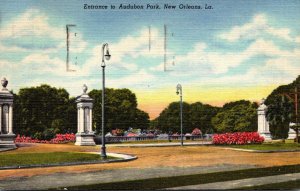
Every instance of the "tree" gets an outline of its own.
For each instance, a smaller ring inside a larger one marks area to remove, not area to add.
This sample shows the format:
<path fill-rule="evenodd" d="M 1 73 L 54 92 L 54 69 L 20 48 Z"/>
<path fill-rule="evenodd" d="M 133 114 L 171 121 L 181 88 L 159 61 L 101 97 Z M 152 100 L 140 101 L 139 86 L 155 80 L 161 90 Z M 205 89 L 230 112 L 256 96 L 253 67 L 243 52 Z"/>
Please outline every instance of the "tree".
<path fill-rule="evenodd" d="M 41 139 L 48 139 L 52 138 L 58 132 L 63 133 L 72 132 L 76 132 L 77 127 L 76 123 L 77 113 L 76 107 L 74 103 L 74 99 L 69 99 L 69 93 L 64 89 L 51 87 L 48 85 L 42 85 L 37 87 L 25 88 L 20 89 L 18 95 L 15 95 L 14 123 L 15 131 L 16 133 Z"/>
<path fill-rule="evenodd" d="M 149 128 L 149 129 L 153 130 L 157 128 L 158 126 L 158 117 L 150 121 Z"/>
<path fill-rule="evenodd" d="M 239 100 L 241 101 L 232 102 L 225 104 L 222 109 L 218 112 L 216 116 L 212 118 L 212 123 L 214 127 L 219 133 L 230 132 L 236 132 L 253 131 L 257 131 L 257 115 L 256 111 L 257 107 L 258 107 L 256 103 L 252 103 L 249 101 L 243 100 Z"/>
<path fill-rule="evenodd" d="M 269 104 L 268 109 L 266 115 L 270 125 L 270 131 L 272 135 L 273 138 L 278 139 L 285 139 L 288 137 L 289 125 L 290 122 L 292 117 L 293 105 L 288 99 L 287 97 L 278 95 L 274 97 L 273 96 L 272 100 L 269 100 Z"/>
<path fill-rule="evenodd" d="M 283 109 L 287 111 L 290 110 L 289 116 L 291 116 L 289 122 L 291 122 L 295 123 L 300 121 L 299 114 L 296 117 L 296 108 L 295 106 L 300 104 L 299 93 L 298 91 L 297 95 L 298 93 L 298 99 L 296 100 L 293 96 L 289 96 L 289 94 L 294 93 L 296 93 L 294 91 L 296 87 L 297 87 L 299 91 L 300 83 L 300 76 L 299 76 L 291 83 L 286 85 L 282 85 L 275 89 L 267 98 L 265 102 L 268 107 L 272 104 L 276 104 L 275 100 L 279 101 L 283 101 L 277 96 L 288 96 L 292 105 L 287 104 L 284 106 L 289 107 Z M 287 126 L 284 127 L 286 130 L 282 130 L 282 132 L 283 133 L 279 136 L 280 133 L 272 134 L 273 133 L 275 133 L 274 124 L 270 129 L 273 137 L 280 137 L 280 138 L 285 137 L 286 137 L 284 132 L 289 129 L 288 128 Z M 297 137 L 295 138 L 298 138 L 298 127 L 297 125 L 293 127 L 292 127 L 296 132 Z M 276 130 L 277 131 L 281 131 L 279 128 L 283 128 L 283 127 L 284 126 L 280 126 Z M 292 108 L 291 110 L 290 108 L 291 106 Z M 299 108 L 297 108 L 298 110 L 299 112 Z M 288 114 L 283 114 L 286 115 L 287 115 Z"/>
<path fill-rule="evenodd" d="M 201 132 L 206 133 L 208 133 L 213 130 L 213 126 L 211 122 L 212 117 L 214 117 L 217 113 L 219 110 L 219 108 L 218 107 L 214 107 L 210 105 L 206 104 L 203 104 L 199 102 L 197 102 L 190 105 L 190 117 L 191 125 L 193 128 L 197 128 L 201 130 Z"/>
<path fill-rule="evenodd" d="M 141 110 L 137 109 L 137 102 L 135 94 L 128 89 L 116 89 L 106 88 L 105 91 L 105 132 L 108 132 L 114 129 L 126 130 L 130 127 L 135 128 L 139 127 L 144 129 L 149 127 L 149 115 Z M 96 132 L 101 132 L 102 117 L 102 99 L 101 94 L 102 96 L 102 90 L 92 90 L 89 94 L 90 97 L 94 99 L 93 120 L 93 126 Z"/>
<path fill-rule="evenodd" d="M 160 114 L 157 119 L 157 128 L 164 132 L 171 132 L 169 131 L 176 132 L 180 132 L 180 102 L 171 102 L 168 107 L 163 110 Z M 187 102 L 183 102 L 183 133 L 192 132 L 193 128 L 190 121 L 190 106 Z"/>
<path fill-rule="evenodd" d="M 143 130 L 148 129 L 150 125 L 149 114 L 139 109 L 136 109 L 136 115 L 134 128 L 137 128 Z"/>

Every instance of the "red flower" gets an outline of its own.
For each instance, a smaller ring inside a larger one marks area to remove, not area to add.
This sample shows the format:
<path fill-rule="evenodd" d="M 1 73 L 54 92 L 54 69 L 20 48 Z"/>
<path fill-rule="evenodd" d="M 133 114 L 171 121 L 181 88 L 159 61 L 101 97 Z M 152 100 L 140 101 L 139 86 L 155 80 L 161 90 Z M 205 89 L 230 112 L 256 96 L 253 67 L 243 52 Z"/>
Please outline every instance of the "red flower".
<path fill-rule="evenodd" d="M 33 139 L 30 137 L 20 136 L 19 133 L 15 139 L 15 142 L 18 143 L 38 143 L 57 144 L 71 142 L 75 142 L 76 138 L 75 134 L 71 133 L 72 134 L 56 134 L 55 138 L 51 139 L 50 141 L 44 140 Z"/>
<path fill-rule="evenodd" d="M 213 144 L 219 145 L 223 145 L 228 144 L 226 145 L 236 144 L 240 144 L 238 145 L 245 144 L 259 144 L 263 142 L 264 140 L 264 138 L 260 136 L 257 132 L 235 132 L 237 133 L 233 133 L 217 134 L 213 135 Z"/>

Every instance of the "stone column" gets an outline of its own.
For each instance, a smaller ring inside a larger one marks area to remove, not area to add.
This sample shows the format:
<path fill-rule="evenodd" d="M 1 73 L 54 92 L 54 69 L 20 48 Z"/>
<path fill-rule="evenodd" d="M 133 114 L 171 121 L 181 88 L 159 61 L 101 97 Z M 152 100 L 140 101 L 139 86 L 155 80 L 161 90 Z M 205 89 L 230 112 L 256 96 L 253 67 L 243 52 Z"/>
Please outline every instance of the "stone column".
<path fill-rule="evenodd" d="M 77 128 L 79 131 L 80 127 L 80 114 L 79 111 L 80 113 L 80 109 L 78 106 L 77 109 Z"/>
<path fill-rule="evenodd" d="M 89 118 L 90 116 L 90 120 L 88 121 L 90 121 L 89 126 L 89 132 L 93 132 L 92 127 L 92 107 L 90 110 L 89 116 L 90 114 Z"/>
<path fill-rule="evenodd" d="M 3 105 L 2 115 L 3 125 L 3 132 L 4 134 L 8 134 L 9 122 L 9 107 L 6 103 L 5 105 Z"/>
<path fill-rule="evenodd" d="M 8 83 L 8 81 L 4 78 L 1 80 L 2 88 L 0 91 L 0 148 L 4 147 L 7 148 L 16 148 L 16 144 L 14 143 L 15 135 L 13 132 L 13 95 L 6 87 Z"/>
<path fill-rule="evenodd" d="M 92 124 L 92 113 L 93 99 L 90 98 L 86 92 L 87 91 L 87 87 L 85 84 L 83 87 L 83 94 L 76 99 L 78 111 L 78 131 L 76 135 L 76 140 L 75 145 L 82 145 L 80 146 L 89 145 L 95 145 L 94 139 L 95 135 L 94 134 L 91 130 Z"/>
<path fill-rule="evenodd" d="M 9 107 L 9 112 L 8 116 L 9 114 L 8 128 L 8 134 L 13 134 L 13 107 L 11 104 Z"/>
<path fill-rule="evenodd" d="M 262 100 L 258 109 L 257 108 L 258 120 L 258 133 L 265 138 L 266 141 L 271 140 L 271 135 L 269 129 L 269 123 L 266 118 L 267 106 L 264 104 L 265 100 L 266 99 L 262 99 Z"/>
<path fill-rule="evenodd" d="M 90 113 L 91 109 L 90 108 L 86 108 L 86 121 L 87 119 L 86 124 L 86 130 L 88 133 L 92 131 L 90 131 L 90 126 L 91 122 Z"/>
<path fill-rule="evenodd" d="M 80 120 L 80 125 L 79 123 L 80 126 L 78 130 L 79 133 L 83 133 L 84 131 L 84 116 L 83 118 L 84 114 L 83 108 L 80 108 L 80 110 L 79 114 L 80 112 L 79 116 Z"/>

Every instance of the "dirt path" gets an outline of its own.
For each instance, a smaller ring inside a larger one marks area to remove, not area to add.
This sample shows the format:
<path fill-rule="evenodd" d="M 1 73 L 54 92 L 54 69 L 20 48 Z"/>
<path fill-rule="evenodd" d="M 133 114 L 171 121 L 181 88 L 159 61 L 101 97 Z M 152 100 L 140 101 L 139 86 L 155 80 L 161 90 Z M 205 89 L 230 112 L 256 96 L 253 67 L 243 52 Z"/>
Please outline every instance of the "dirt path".
<path fill-rule="evenodd" d="M 239 165 L 243 166 L 247 165 L 264 167 L 271 166 L 295 164 L 300 164 L 300 152 L 270 153 L 252 153 L 229 150 L 222 149 L 212 146 L 187 146 L 185 147 L 150 147 L 146 148 L 114 147 L 109 147 L 106 152 L 111 152 L 131 154 L 138 156 L 138 159 L 133 161 L 121 163 L 112 163 L 87 165 L 60 167 L 39 168 L 29 169 L 7 170 L 1 170 L 0 176 L 0 180 L 10 178 L 27 176 L 44 175 L 56 173 L 77 173 L 99 171 L 105 170 L 128 169 L 145 169 L 167 167 L 165 168 L 181 167 L 185 168 L 192 167 L 227 165 Z M 23 146 L 16 150 L 6 152 L 4 153 L 37 152 L 60 152 L 64 151 L 85 152 L 94 152 L 100 150 L 99 146 L 89 147 L 81 147 L 68 144 L 61 145 L 41 144 L 34 144 L 30 146 Z M 0 159 L 2 153 L 0 153 Z"/>

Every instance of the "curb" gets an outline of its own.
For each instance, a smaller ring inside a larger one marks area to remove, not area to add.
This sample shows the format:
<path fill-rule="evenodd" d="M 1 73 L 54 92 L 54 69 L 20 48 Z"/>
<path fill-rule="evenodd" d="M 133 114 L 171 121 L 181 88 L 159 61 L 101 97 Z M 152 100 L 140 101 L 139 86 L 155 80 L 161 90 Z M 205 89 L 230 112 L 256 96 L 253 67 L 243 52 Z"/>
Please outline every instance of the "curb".
<path fill-rule="evenodd" d="M 245 149 L 235 148 L 231 148 L 225 147 L 227 148 L 218 147 L 220 148 L 228 150 L 242 151 L 245 152 L 260 153 L 273 153 L 288 152 L 300 152 L 300 149 L 286 150 L 261 150 Z"/>
<path fill-rule="evenodd" d="M 137 156 L 133 155 L 118 153 L 107 153 L 108 156 L 117 157 L 122 158 L 120 159 L 107 159 L 103 161 L 99 161 L 95 160 L 94 161 L 78 162 L 67 162 L 48 164 L 44 164 L 30 165 L 12 166 L 8 166 L 0 167 L 0 170 L 23 169 L 34 168 L 57 167 L 60 166 L 73 166 L 78 165 L 97 164 L 111 163 L 118 162 L 126 162 L 130 161 L 135 160 L 138 158 Z M 91 153 L 95 154 L 95 152 L 88 152 Z M 98 152 L 97 154 L 99 154 Z"/>
<path fill-rule="evenodd" d="M 2 148 L 1 147 L 0 152 L 3 152 L 17 149 L 17 147 L 15 148 Z"/>

